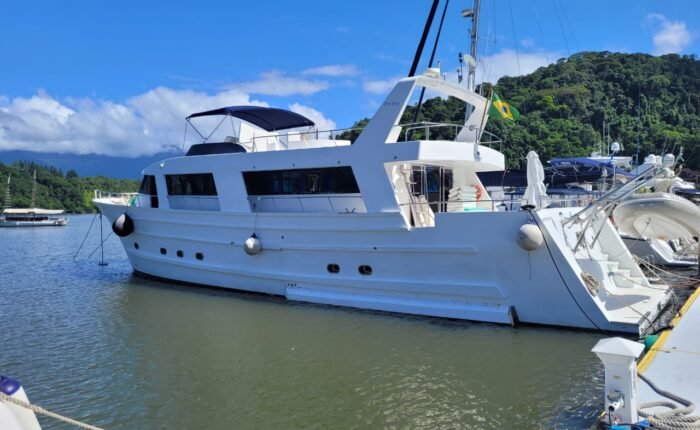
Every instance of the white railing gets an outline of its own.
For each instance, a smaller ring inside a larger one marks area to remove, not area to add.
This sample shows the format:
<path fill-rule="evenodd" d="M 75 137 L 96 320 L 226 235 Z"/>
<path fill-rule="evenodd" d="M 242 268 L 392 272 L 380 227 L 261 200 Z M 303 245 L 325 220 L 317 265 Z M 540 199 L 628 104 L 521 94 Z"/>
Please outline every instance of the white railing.
<path fill-rule="evenodd" d="M 323 140 L 328 141 L 333 144 L 328 146 L 341 146 L 353 141 L 350 139 L 339 139 L 343 134 L 363 130 L 363 126 L 358 128 L 333 129 L 329 130 L 316 130 L 301 132 L 293 132 L 282 134 L 272 134 L 252 137 L 250 141 L 244 141 L 238 142 L 244 146 L 250 146 L 253 152 L 266 151 L 268 148 L 260 148 L 264 145 L 267 146 L 272 142 L 277 150 L 295 149 L 297 148 L 290 148 L 290 144 L 300 142 L 301 146 L 306 148 L 315 147 L 314 143 Z"/>
<path fill-rule="evenodd" d="M 117 204 L 121 204 L 125 206 L 138 206 L 138 193 L 130 193 L 116 192 L 100 190 L 96 189 L 94 192 L 94 199 L 107 200 L 113 203 Z"/>
<path fill-rule="evenodd" d="M 403 129 L 404 139 L 406 141 L 414 140 L 415 136 L 418 132 L 422 132 L 424 137 L 419 140 L 431 141 L 431 129 L 433 135 L 444 134 L 445 129 L 449 134 L 447 138 L 442 138 L 439 140 L 455 140 L 465 127 L 471 135 L 479 138 L 479 144 L 483 146 L 502 145 L 502 140 L 495 135 L 482 129 L 467 126 L 462 124 L 427 122 L 419 122 L 400 125 Z"/>
<path fill-rule="evenodd" d="M 408 207 L 429 205 L 435 213 L 442 213 L 446 212 L 453 213 L 457 212 L 500 211 L 515 211 L 520 210 L 523 206 L 522 202 L 523 198 L 522 196 L 509 199 L 490 199 L 468 200 L 443 200 L 420 202 L 401 203 L 400 207 Z M 539 204 L 540 207 L 558 208 L 582 208 L 594 201 L 594 197 L 586 195 L 575 198 L 568 198 L 558 199 L 551 196 L 545 196 L 540 199 Z M 454 209 L 460 207 L 461 205 L 462 209 Z"/>
<path fill-rule="evenodd" d="M 366 210 L 364 203 L 360 194 L 344 194 L 342 195 L 286 195 L 264 196 L 251 196 L 248 198 L 252 212 L 303 213 L 364 213 Z"/>
<path fill-rule="evenodd" d="M 325 130 L 317 130 L 301 132 L 294 132 L 283 134 L 272 134 L 252 137 L 249 141 L 240 141 L 239 143 L 253 152 L 266 151 L 271 144 L 278 150 L 318 147 L 320 141 L 327 144 L 322 146 L 339 146 L 354 142 L 353 132 L 361 132 L 365 127 Z M 467 128 L 470 134 L 480 139 L 479 144 L 483 146 L 492 147 L 498 145 L 501 150 L 502 140 L 495 135 L 482 129 L 467 126 L 463 124 L 428 122 L 419 122 L 399 125 L 403 132 L 403 141 L 413 140 L 418 132 L 423 134 L 420 140 L 455 140 L 463 129 Z M 446 132 L 449 136 L 436 139 L 431 139 L 431 137 L 443 136 Z M 346 132 L 350 135 L 343 136 Z M 348 137 L 343 139 L 340 137 Z"/>

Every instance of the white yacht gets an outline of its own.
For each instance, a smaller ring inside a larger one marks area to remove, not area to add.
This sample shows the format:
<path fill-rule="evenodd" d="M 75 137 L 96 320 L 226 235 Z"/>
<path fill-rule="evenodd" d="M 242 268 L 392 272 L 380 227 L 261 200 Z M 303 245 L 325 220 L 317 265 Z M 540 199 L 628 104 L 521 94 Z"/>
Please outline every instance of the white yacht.
<path fill-rule="evenodd" d="M 640 334 L 651 328 L 673 294 L 669 287 L 647 280 L 607 218 L 604 198 L 587 208 L 542 208 L 535 204 L 518 211 L 507 211 L 482 188 L 476 172 L 504 169 L 504 154 L 481 142 L 490 100 L 463 87 L 440 80 L 438 72 L 401 79 L 354 142 L 314 130 L 312 121 L 293 112 L 263 107 L 230 107 L 191 115 L 187 121 L 221 115 L 220 125 L 232 122 L 238 133 L 218 142 L 193 145 L 186 154 L 144 168 L 142 185 L 136 198 L 97 197 L 94 202 L 111 221 L 136 272 L 174 281 L 285 296 L 291 300 L 368 309 L 508 324 L 520 322 Z M 401 117 L 414 90 L 422 89 L 457 98 L 474 107 L 464 124 L 400 124 Z M 421 132 L 421 140 L 410 137 Z"/>

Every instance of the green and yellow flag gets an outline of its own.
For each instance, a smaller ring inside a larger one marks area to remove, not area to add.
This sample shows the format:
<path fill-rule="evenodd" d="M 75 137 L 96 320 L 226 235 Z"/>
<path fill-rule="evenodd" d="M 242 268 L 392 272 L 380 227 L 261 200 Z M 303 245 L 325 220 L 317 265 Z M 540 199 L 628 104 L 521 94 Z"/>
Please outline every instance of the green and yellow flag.
<path fill-rule="evenodd" d="M 520 115 L 517 109 L 513 107 L 503 100 L 493 91 L 491 99 L 491 105 L 489 111 L 489 115 L 498 115 L 508 120 L 512 121 L 516 121 Z"/>

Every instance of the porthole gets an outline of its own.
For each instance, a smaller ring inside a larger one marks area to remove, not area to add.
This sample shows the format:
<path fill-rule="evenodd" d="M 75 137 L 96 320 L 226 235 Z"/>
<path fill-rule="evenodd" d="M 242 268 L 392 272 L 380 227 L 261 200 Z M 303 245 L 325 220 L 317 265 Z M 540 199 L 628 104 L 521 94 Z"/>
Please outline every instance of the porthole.
<path fill-rule="evenodd" d="M 358 268 L 359 273 L 363 275 L 371 275 L 372 273 L 372 267 L 368 265 L 360 265 Z"/>
<path fill-rule="evenodd" d="M 181 259 L 184 255 L 183 251 L 181 250 L 177 250 L 176 254 L 178 258 L 179 256 Z"/>
<path fill-rule="evenodd" d="M 139 244 L 136 242 L 134 242 L 134 248 L 138 250 L 139 248 Z"/>
<path fill-rule="evenodd" d="M 327 265 L 327 271 L 330 273 L 338 273 L 340 272 L 340 268 L 338 264 L 337 264 L 332 263 Z"/>
<path fill-rule="evenodd" d="M 199 252 L 198 251 L 195 255 L 195 258 L 198 260 L 203 260 L 204 256 L 203 253 Z"/>
<path fill-rule="evenodd" d="M 160 252 L 162 255 L 166 255 L 167 253 L 167 252 L 166 248 L 160 248 Z"/>

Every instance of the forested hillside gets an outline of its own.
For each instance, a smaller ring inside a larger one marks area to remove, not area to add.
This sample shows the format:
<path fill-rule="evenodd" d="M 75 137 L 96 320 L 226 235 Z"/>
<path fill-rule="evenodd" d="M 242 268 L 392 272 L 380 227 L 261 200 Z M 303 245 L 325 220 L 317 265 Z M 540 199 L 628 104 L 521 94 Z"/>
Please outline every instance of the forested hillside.
<path fill-rule="evenodd" d="M 503 151 L 511 168 L 522 164 L 527 151 L 535 149 L 543 160 L 561 156 L 590 155 L 591 151 L 598 148 L 602 140 L 604 120 L 608 125 L 611 138 L 623 144 L 625 155 L 635 155 L 639 128 L 640 153 L 642 158 L 650 153 L 658 154 L 675 148 L 675 154 L 683 145 L 685 165 L 700 170 L 700 62 L 693 56 L 666 55 L 658 57 L 642 54 L 624 54 L 604 52 L 583 52 L 538 70 L 527 76 L 501 78 L 494 87 L 497 93 L 520 111 L 520 119 L 514 123 L 498 118 L 491 118 L 485 128 L 504 139 Z M 424 103 L 418 121 L 452 122 L 459 123 L 464 118 L 464 107 L 458 100 L 434 98 Z M 413 110 L 409 107 L 404 117 L 403 123 L 411 122 Z"/>
<path fill-rule="evenodd" d="M 63 209 L 71 213 L 78 213 L 95 212 L 95 207 L 90 203 L 95 189 L 125 192 L 135 192 L 138 188 L 138 181 L 119 179 L 113 179 L 101 176 L 93 177 L 79 177 L 75 171 L 71 170 L 65 174 L 60 170 L 53 167 L 47 167 L 29 162 L 18 161 L 8 165 L 0 163 L 0 205 L 4 204 L 5 193 L 8 175 L 11 175 L 10 193 L 13 207 L 30 207 L 33 182 L 33 175 L 35 168 L 37 173 L 36 203 L 38 207 L 50 209 Z"/>

